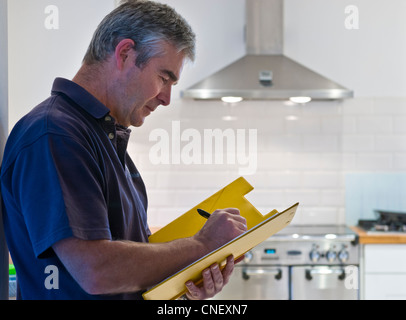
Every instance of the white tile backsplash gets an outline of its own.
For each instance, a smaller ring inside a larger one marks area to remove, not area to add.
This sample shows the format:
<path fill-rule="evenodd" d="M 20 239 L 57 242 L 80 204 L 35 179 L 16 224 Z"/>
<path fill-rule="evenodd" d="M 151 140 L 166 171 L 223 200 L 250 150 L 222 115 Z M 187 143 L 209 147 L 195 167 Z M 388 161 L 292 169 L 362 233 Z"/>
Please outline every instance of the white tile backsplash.
<path fill-rule="evenodd" d="M 228 149 L 224 141 L 222 154 L 215 154 L 223 161 L 219 163 L 185 164 L 185 162 L 153 165 L 149 153 L 157 141 L 150 141 L 150 133 L 155 129 L 161 129 L 172 135 L 174 121 L 178 121 L 181 133 L 190 128 L 203 142 L 205 129 L 220 129 L 222 133 L 228 128 L 237 135 L 237 130 L 244 130 L 247 138 L 249 129 L 255 129 L 257 142 L 255 172 L 244 177 L 255 187 L 246 197 L 264 214 L 273 209 L 282 210 L 296 202 L 300 202 L 300 208 L 292 224 L 326 224 L 346 223 L 345 174 L 356 172 L 406 172 L 406 98 L 362 98 L 341 101 L 312 102 L 306 105 L 289 105 L 282 101 L 245 101 L 232 107 L 216 101 L 173 100 L 171 107 L 162 107 L 149 117 L 142 128 L 133 128 L 129 151 L 145 181 L 149 196 L 149 222 L 152 227 L 165 225 L 238 177 L 242 164 L 237 161 L 228 161 L 227 154 L 233 156 L 234 150 Z M 188 141 L 178 141 L 180 151 L 192 152 Z M 221 118 L 228 115 L 235 117 L 235 121 L 225 121 Z M 245 145 L 246 156 L 249 151 L 246 138 Z M 293 115 L 296 120 L 286 120 Z M 199 150 L 204 153 L 204 146 Z"/>
<path fill-rule="evenodd" d="M 405 152 L 406 150 L 406 135 L 402 134 L 403 135 L 396 134 L 398 135 L 381 135 L 376 137 L 375 140 L 375 147 L 378 152 Z"/>
<path fill-rule="evenodd" d="M 352 133 L 347 135 L 343 133 L 342 140 L 342 151 L 345 152 L 351 152 L 355 153 L 359 152 L 372 151 L 374 150 L 374 136 L 372 135 L 361 134 L 357 135 Z"/>
<path fill-rule="evenodd" d="M 393 129 L 393 119 L 391 116 L 379 115 L 374 115 L 372 116 L 368 115 L 365 115 L 357 117 L 357 128 L 359 133 L 374 134 L 387 133 L 391 133 Z"/>
<path fill-rule="evenodd" d="M 366 172 L 364 171 L 369 171 L 373 172 L 378 171 L 391 171 L 392 167 L 392 155 L 388 153 L 361 153 L 356 155 L 356 167 L 357 171 Z"/>
<path fill-rule="evenodd" d="M 398 116 L 393 119 L 393 132 L 396 133 L 406 133 L 406 116 Z"/>
<path fill-rule="evenodd" d="M 393 157 L 393 166 L 395 170 L 405 171 L 406 169 L 406 153 L 395 153 Z"/>

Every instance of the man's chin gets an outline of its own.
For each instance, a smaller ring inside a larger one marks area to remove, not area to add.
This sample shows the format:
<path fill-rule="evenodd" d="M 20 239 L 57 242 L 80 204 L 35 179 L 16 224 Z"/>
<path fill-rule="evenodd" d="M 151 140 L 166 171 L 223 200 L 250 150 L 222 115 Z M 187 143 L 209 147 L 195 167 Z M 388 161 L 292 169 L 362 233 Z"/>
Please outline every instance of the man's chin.
<path fill-rule="evenodd" d="M 131 124 L 132 126 L 136 127 L 140 127 L 144 124 L 145 120 L 145 117 L 140 118 L 142 119 L 137 119 L 136 122 Z"/>

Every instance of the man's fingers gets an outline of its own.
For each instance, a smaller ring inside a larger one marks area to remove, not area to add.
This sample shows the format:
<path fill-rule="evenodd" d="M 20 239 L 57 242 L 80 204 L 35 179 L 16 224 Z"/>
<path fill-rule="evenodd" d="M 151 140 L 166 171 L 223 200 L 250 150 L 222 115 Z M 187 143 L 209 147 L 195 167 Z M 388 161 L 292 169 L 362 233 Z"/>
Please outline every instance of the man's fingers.
<path fill-rule="evenodd" d="M 246 231 L 247 229 L 247 223 L 246 219 L 242 216 L 241 217 L 239 209 L 235 208 L 227 208 L 225 209 L 219 209 L 214 211 L 213 214 L 228 214 L 228 219 L 233 221 L 238 224 L 236 224 L 239 230 Z"/>
<path fill-rule="evenodd" d="M 223 210 L 236 215 L 240 215 L 240 210 L 237 208 L 225 208 L 227 209 L 223 209 Z"/>
<path fill-rule="evenodd" d="M 201 296 L 201 289 L 195 285 L 192 281 L 188 281 L 186 284 L 187 290 L 188 288 L 188 293 L 186 294 L 189 300 L 198 300 L 203 299 L 205 298 Z"/>
<path fill-rule="evenodd" d="M 214 294 L 215 294 L 221 291 L 225 283 L 224 284 L 223 274 L 220 269 L 220 267 L 217 263 L 215 264 L 214 264 L 210 267 L 212 279 L 213 279 L 215 290 Z"/>
<path fill-rule="evenodd" d="M 207 296 L 213 296 L 215 293 L 215 285 L 213 280 L 212 277 L 210 268 L 208 268 L 203 271 L 203 286 L 205 290 Z"/>
<path fill-rule="evenodd" d="M 202 272 L 203 278 L 203 285 L 200 287 L 196 286 L 191 280 L 186 283 L 187 290 L 188 288 L 187 297 L 190 299 L 204 299 L 212 297 L 222 290 L 223 286 L 227 284 L 232 273 L 234 268 L 234 259 L 232 255 L 227 258 L 227 263 L 225 267 L 221 271 L 220 265 L 216 263 L 207 268 Z"/>
<path fill-rule="evenodd" d="M 222 271 L 223 282 L 223 286 L 227 284 L 231 276 L 234 269 L 234 263 L 235 265 L 234 258 L 231 254 L 231 256 L 227 257 L 227 261 L 226 265 Z"/>
<path fill-rule="evenodd" d="M 234 265 L 238 263 L 239 263 L 245 259 L 245 254 L 243 255 L 238 258 L 234 260 Z"/>

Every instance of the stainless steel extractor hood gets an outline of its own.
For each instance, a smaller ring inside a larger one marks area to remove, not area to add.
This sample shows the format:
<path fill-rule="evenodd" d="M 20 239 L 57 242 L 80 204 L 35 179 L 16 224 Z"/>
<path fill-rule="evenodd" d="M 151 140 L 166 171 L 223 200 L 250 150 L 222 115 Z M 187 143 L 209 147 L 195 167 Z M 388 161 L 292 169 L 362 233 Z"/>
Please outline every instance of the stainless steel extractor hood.
<path fill-rule="evenodd" d="M 247 55 L 182 92 L 182 96 L 186 98 L 201 99 L 221 99 L 225 97 L 231 97 L 254 100 L 268 100 L 289 99 L 293 97 L 306 97 L 316 100 L 343 99 L 353 97 L 352 91 L 322 76 L 283 55 L 283 0 L 246 0 L 246 43 Z"/>

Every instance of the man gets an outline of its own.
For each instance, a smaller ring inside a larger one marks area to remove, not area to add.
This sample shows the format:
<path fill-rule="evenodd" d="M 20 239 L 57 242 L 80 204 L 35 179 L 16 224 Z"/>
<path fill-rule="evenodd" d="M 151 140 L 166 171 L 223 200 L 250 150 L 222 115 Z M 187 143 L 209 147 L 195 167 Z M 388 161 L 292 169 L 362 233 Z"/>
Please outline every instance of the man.
<path fill-rule="evenodd" d="M 7 240 L 19 281 L 18 299 L 140 299 L 142 292 L 204 255 L 246 231 L 246 222 L 237 209 L 216 210 L 201 230 L 193 237 L 160 244 L 148 244 L 149 229 L 146 221 L 147 197 L 141 177 L 126 151 L 131 126 L 141 126 L 148 115 L 156 110 L 158 106 L 170 104 L 171 86 L 178 81 L 185 60 L 194 58 L 194 35 L 189 26 L 173 9 L 159 3 L 133 0 L 125 2 L 106 17 L 97 28 L 80 69 L 72 81 L 58 78 L 54 82 L 51 96 L 19 121 L 13 129 L 7 142 L 1 170 L 1 190 L 3 198 L 4 220 Z M 233 257 L 229 257 L 223 271 L 216 263 L 203 271 L 203 286 L 198 287 L 190 281 L 186 283 L 188 299 L 205 299 L 213 296 L 227 283 L 234 266 Z"/>

